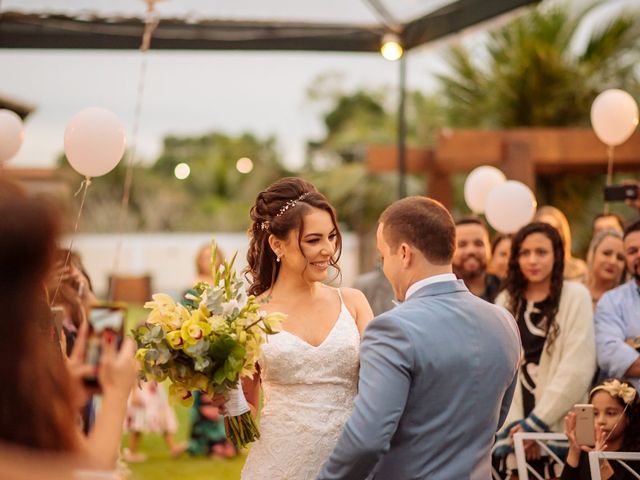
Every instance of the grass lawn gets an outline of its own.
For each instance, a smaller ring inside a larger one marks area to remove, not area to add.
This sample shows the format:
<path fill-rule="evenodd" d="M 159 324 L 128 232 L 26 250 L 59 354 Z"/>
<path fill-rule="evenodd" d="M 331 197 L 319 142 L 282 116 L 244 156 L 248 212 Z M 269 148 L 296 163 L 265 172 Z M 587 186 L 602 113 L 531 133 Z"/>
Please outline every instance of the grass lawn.
<path fill-rule="evenodd" d="M 146 454 L 148 458 L 146 462 L 129 464 L 132 480 L 154 480 L 161 479 L 184 480 L 238 480 L 246 456 L 241 455 L 233 459 L 212 459 L 201 457 L 191 457 L 187 453 L 176 459 L 172 458 L 164 441 L 160 435 L 148 434 L 141 439 L 140 451 Z M 175 438 L 179 441 L 186 441 L 189 431 L 189 409 L 179 406 L 175 406 L 180 428 Z M 123 447 L 127 444 L 126 434 L 123 439 Z"/>
<path fill-rule="evenodd" d="M 240 472 L 244 463 L 246 453 L 233 459 L 213 459 L 201 457 L 192 457 L 185 453 L 179 458 L 173 459 L 170 454 L 168 448 L 160 435 L 150 434 L 143 437 L 140 444 L 140 452 L 145 453 L 148 457 L 146 462 L 128 464 L 131 474 L 131 480 L 154 480 L 161 479 L 184 480 L 235 480 L 240 478 Z M 179 430 L 175 437 L 178 442 L 186 442 L 189 434 L 189 409 L 176 404 L 174 408 L 178 418 Z M 145 311 L 141 308 L 130 306 L 128 320 L 128 332 L 145 317 Z M 127 446 L 127 435 L 124 435 L 122 446 Z"/>

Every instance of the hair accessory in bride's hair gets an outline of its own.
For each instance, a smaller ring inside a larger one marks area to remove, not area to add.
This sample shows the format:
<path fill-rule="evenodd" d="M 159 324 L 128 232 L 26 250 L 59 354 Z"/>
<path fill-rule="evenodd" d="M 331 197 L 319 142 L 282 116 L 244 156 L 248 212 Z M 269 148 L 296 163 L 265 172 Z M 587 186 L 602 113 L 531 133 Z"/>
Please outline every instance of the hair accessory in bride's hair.
<path fill-rule="evenodd" d="M 263 221 L 257 224 L 256 225 L 257 229 L 263 231 L 268 231 L 270 224 L 271 223 L 267 220 L 268 221 Z"/>
<path fill-rule="evenodd" d="M 619 397 L 627 405 L 631 405 L 636 397 L 637 392 L 636 389 L 629 385 L 628 383 L 622 382 L 617 379 L 603 382 L 603 384 L 597 386 L 591 390 L 590 395 L 591 396 L 598 391 L 604 391 L 608 393 L 613 397 Z"/>
<path fill-rule="evenodd" d="M 282 215 L 289 209 L 293 207 L 299 202 L 305 199 L 312 192 L 305 192 L 296 199 L 287 201 L 280 209 L 276 215 L 276 217 L 280 217 Z"/>

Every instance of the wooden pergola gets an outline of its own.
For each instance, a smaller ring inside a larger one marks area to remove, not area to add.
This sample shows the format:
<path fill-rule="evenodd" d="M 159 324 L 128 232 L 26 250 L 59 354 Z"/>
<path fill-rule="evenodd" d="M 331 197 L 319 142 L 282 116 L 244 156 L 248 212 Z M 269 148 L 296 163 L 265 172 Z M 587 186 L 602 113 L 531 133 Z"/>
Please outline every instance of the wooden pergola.
<path fill-rule="evenodd" d="M 453 206 L 453 194 L 452 175 L 469 171 L 481 165 L 491 165 L 500 168 L 509 179 L 518 180 L 526 184 L 535 192 L 537 174 L 548 175 L 567 172 L 588 175 L 606 173 L 608 155 L 606 146 L 599 140 L 591 129 L 566 128 L 519 128 L 505 130 L 445 129 L 439 133 L 435 149 L 407 148 L 407 172 L 424 174 L 426 178 L 426 192 L 449 208 Z M 640 131 L 636 131 L 628 141 L 614 149 L 614 167 L 616 171 L 640 171 Z M 370 172 L 390 172 L 398 170 L 397 148 L 393 145 L 372 145 L 367 148 L 366 160 Z"/>
<path fill-rule="evenodd" d="M 157 50 L 255 50 L 377 52 L 383 35 L 389 32 L 396 33 L 405 49 L 409 50 L 539 1 L 539 0 L 458 0 L 432 2 L 437 8 L 429 8 L 430 2 L 423 1 L 425 11 L 403 21 L 396 17 L 394 0 L 359 0 L 369 7 L 377 21 L 358 22 L 294 21 L 288 18 L 273 20 L 251 20 L 250 12 L 244 12 L 247 16 L 230 19 L 216 18 L 161 18 L 153 35 L 152 49 Z M 77 49 L 138 49 L 145 24 L 144 16 L 106 16 L 95 12 L 78 10 L 75 14 L 57 12 L 55 8 L 42 8 L 31 11 L 0 11 L 0 48 Z M 243 13 L 243 7 L 238 4 L 238 11 Z"/>

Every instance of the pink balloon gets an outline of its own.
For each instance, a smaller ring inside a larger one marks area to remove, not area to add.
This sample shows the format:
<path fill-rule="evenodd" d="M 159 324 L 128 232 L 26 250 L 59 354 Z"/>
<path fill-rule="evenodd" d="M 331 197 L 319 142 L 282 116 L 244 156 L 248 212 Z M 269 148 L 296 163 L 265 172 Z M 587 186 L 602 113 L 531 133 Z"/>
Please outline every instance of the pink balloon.
<path fill-rule="evenodd" d="M 591 123 L 594 130 L 599 139 L 608 146 L 616 146 L 625 142 L 633 133 L 638 124 L 638 106 L 633 97 L 628 93 L 622 90 L 616 89 L 609 89 L 599 94 L 594 101 L 591 108 Z"/>
<path fill-rule="evenodd" d="M 20 117 L 14 112 L 10 110 L 2 109 L 0 111 L 0 163 L 3 163 L 13 157 L 19 150 L 22 144 L 24 137 L 23 123 Z"/>
<path fill-rule="evenodd" d="M 492 189 L 506 181 L 506 178 L 502 171 L 492 166 L 481 166 L 474 169 L 466 178 L 464 188 L 464 197 L 467 205 L 474 213 L 484 213 L 486 200 L 489 193 Z"/>
<path fill-rule="evenodd" d="M 486 204 L 486 218 L 490 225 L 497 231 L 503 233 L 514 233 L 533 219 L 536 210 L 537 204 L 535 197 L 529 188 L 524 184 L 518 181 L 509 180 L 494 188 L 487 197 Z"/>
<path fill-rule="evenodd" d="M 122 158 L 125 149 L 126 139 L 124 127 L 118 117 L 110 111 L 97 107 L 90 107 L 79 112 L 69 121 L 64 134 L 64 149 L 69 163 L 76 171 L 85 176 L 90 177 L 102 176 L 115 168 Z"/>

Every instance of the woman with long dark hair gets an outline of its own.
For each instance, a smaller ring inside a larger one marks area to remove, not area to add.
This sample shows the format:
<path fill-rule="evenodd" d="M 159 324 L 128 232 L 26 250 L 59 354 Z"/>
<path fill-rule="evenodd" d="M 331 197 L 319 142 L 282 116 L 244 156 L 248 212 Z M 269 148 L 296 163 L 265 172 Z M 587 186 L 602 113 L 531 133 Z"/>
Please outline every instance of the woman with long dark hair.
<path fill-rule="evenodd" d="M 581 283 L 563 280 L 565 258 L 562 239 L 556 229 L 545 223 L 538 222 L 526 225 L 514 235 L 505 288 L 496 300 L 496 304 L 506 307 L 516 318 L 520 331 L 524 357 L 522 361 L 513 402 L 504 428 L 499 434 L 495 451 L 497 456 L 504 457 L 511 449 L 511 436 L 518 431 L 539 432 L 563 432 L 563 417 L 575 404 L 585 400 L 596 367 L 593 317 L 589 292 Z M 527 445 L 528 458 L 538 458 L 537 444 Z"/>
<path fill-rule="evenodd" d="M 246 396 L 255 413 L 259 404 L 260 385 L 265 393 L 260 423 L 261 437 L 252 447 L 242 474 L 242 479 L 291 479 L 314 478 L 334 447 L 344 424 L 350 413 L 357 388 L 360 336 L 373 314 L 363 294 L 356 290 L 326 286 L 331 268 L 339 272 L 337 263 L 341 247 L 341 237 L 334 209 L 323 195 L 310 183 L 299 178 L 283 178 L 259 193 L 251 210 L 250 245 L 247 257 L 248 263 L 249 293 L 258 297 L 267 312 L 281 312 L 288 315 L 279 334 L 269 337 L 258 363 L 259 370 L 252 380 L 244 383 Z"/>
<path fill-rule="evenodd" d="M 85 325 L 80 331 L 76 346 L 69 359 L 64 356 L 59 343 L 55 337 L 51 312 L 45 290 L 45 283 L 53 268 L 58 237 L 60 232 L 58 215 L 39 201 L 25 197 L 16 186 L 0 179 L 0 386 L 0 443 L 47 453 L 63 453 L 77 456 L 83 464 L 94 468 L 111 470 L 115 468 L 128 394 L 136 378 L 136 369 L 133 357 L 135 346 L 132 340 L 126 339 L 119 353 L 112 342 L 103 344 L 102 362 L 98 376 L 103 395 L 102 410 L 88 438 L 83 437 L 78 424 L 79 409 L 87 401 L 81 377 L 91 372 L 93 367 L 83 364 L 87 330 Z"/>

